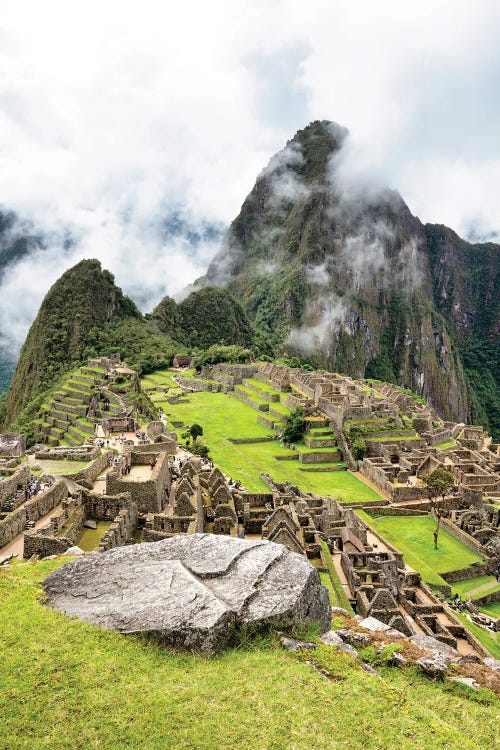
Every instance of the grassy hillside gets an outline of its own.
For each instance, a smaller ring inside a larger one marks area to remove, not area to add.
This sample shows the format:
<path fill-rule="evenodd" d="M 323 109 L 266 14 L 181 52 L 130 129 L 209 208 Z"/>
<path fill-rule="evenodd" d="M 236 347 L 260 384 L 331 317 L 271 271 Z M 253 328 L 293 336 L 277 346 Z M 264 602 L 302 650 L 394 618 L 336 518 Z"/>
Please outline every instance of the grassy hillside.
<path fill-rule="evenodd" d="M 272 639 L 243 644 L 213 659 L 173 653 L 136 637 L 128 637 L 70 620 L 42 605 L 39 582 L 62 561 L 49 562 L 19 565 L 0 571 L 0 598 L 2 605 L 0 692 L 0 747 L 15 750 L 90 750 L 120 750 L 142 748 L 146 750 L 213 750 L 217 748 L 249 750 L 309 750 L 314 747 L 349 750 L 362 744 L 363 750 L 380 750 L 405 746 L 417 750 L 480 750 L 495 745 L 499 702 L 487 690 L 476 693 L 450 683 L 434 684 L 412 670 L 403 671 L 381 667 L 382 681 L 363 672 L 348 656 L 323 647 L 315 655 L 328 666 L 329 680 L 297 657 L 276 647 Z"/>
<path fill-rule="evenodd" d="M 47 293 L 23 346 L 7 398 L 5 414 L 5 424 L 12 422 L 29 402 L 41 393 L 64 372 L 83 361 L 87 347 L 98 330 L 109 323 L 125 318 L 140 318 L 141 314 L 131 300 L 124 296 L 119 288 L 115 286 L 113 276 L 102 268 L 98 260 L 84 260 L 64 273 Z"/>

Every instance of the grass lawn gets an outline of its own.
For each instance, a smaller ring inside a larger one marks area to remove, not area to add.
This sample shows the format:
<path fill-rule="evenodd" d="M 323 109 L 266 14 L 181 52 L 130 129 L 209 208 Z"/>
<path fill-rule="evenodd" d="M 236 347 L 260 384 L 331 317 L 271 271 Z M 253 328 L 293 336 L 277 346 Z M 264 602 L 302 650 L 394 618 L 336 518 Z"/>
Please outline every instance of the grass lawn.
<path fill-rule="evenodd" d="M 11 750 L 136 750 L 216 750 L 220 748 L 247 750 L 307 750 L 314 747 L 336 750 L 351 750 L 362 742 L 363 750 L 387 750 L 403 746 L 418 750 L 476 750 L 495 746 L 497 702 L 489 691 L 474 692 L 450 683 L 433 683 L 413 670 L 380 669 L 384 679 L 375 679 L 356 666 L 349 656 L 323 646 L 318 648 L 317 656 L 335 677 L 328 680 L 295 655 L 275 647 L 272 638 L 240 646 L 212 659 L 171 652 L 137 637 L 129 637 L 78 622 L 41 605 L 37 583 L 61 562 L 17 565 L 0 571 L 0 598 L 2 605 L 0 680 L 0 747 Z"/>
<path fill-rule="evenodd" d="M 411 567 L 420 572 L 424 580 L 429 584 L 448 585 L 438 574 L 442 572 L 447 572 L 460 569 L 468 566 L 475 562 L 481 562 L 482 558 L 456 539 L 442 527 L 439 532 L 438 550 L 434 550 L 433 533 L 436 523 L 432 517 L 428 516 L 409 517 L 387 516 L 371 517 L 369 522 L 384 538 L 400 550 L 404 555 L 406 561 Z"/>
<path fill-rule="evenodd" d="M 480 610 L 481 611 L 489 615 L 494 618 L 500 618 L 500 602 L 494 602 L 485 605 L 481 605 Z"/>
<path fill-rule="evenodd" d="M 495 576 L 491 575 L 485 575 L 459 581 L 452 584 L 452 593 L 458 593 L 461 599 L 472 599 L 480 597 L 498 590 L 500 590 L 500 583 L 497 582 Z"/>
<path fill-rule="evenodd" d="M 111 521 L 97 521 L 97 529 L 93 529 L 85 528 L 76 543 L 82 550 L 87 551 L 93 550 L 97 548 L 102 537 L 110 525 Z"/>
<path fill-rule="evenodd" d="M 445 449 L 453 447 L 456 445 L 456 440 L 452 439 L 451 439 L 435 444 L 433 447 L 440 449 Z"/>
<path fill-rule="evenodd" d="M 68 460 L 63 459 L 61 460 L 40 460 L 36 459 L 34 463 L 42 467 L 43 471 L 48 474 L 59 475 L 65 475 L 77 473 L 85 468 L 89 462 Z"/>
<path fill-rule="evenodd" d="M 239 445 L 232 444 L 227 438 L 245 438 L 271 436 L 271 430 L 257 422 L 258 412 L 229 394 L 200 392 L 188 395 L 189 403 L 175 404 L 161 403 L 169 421 L 182 421 L 187 425 L 196 422 L 204 427 L 203 441 L 209 446 L 211 456 L 216 464 L 227 474 L 241 481 L 247 490 L 257 492 L 269 492 L 268 486 L 259 478 L 260 472 L 268 473 L 279 482 L 290 481 L 305 490 L 321 495 L 341 496 L 343 501 L 364 501 L 381 499 L 377 493 L 347 471 L 319 472 L 304 472 L 300 468 L 309 468 L 315 464 L 301 464 L 298 459 L 299 448 L 305 452 L 328 452 L 329 449 L 311 449 L 301 445 L 296 446 L 297 460 L 278 461 L 273 457 L 291 455 L 291 450 L 282 447 L 278 441 Z"/>

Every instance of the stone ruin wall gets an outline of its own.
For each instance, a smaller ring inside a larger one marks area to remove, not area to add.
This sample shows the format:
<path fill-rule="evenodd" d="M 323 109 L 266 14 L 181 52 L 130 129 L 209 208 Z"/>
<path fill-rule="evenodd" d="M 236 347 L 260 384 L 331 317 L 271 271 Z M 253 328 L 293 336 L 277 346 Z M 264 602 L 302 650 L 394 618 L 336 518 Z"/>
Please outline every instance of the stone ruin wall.
<path fill-rule="evenodd" d="M 96 446 L 91 447 L 78 446 L 73 447 L 60 447 L 45 449 L 45 448 L 35 453 L 35 459 L 44 460 L 58 460 L 65 459 L 77 461 L 91 461 L 98 457 L 100 453 L 100 449 Z"/>
<path fill-rule="evenodd" d="M 61 511 L 50 519 L 47 527 L 26 531 L 24 535 L 24 548 L 23 557 L 28 559 L 34 555 L 45 557 L 55 554 L 62 554 L 78 540 L 83 530 L 86 517 L 85 510 L 80 497 L 63 500 Z M 71 524 L 67 525 L 70 520 Z"/>
<path fill-rule="evenodd" d="M 136 503 L 130 501 L 129 507 L 122 507 L 101 539 L 98 549 L 100 552 L 108 550 L 118 546 L 122 546 L 131 540 L 137 525 L 138 512 Z"/>
<path fill-rule="evenodd" d="M 115 466 L 106 474 L 106 495 L 116 495 L 129 492 L 133 500 L 137 505 L 139 512 L 144 513 L 157 513 L 162 510 L 166 502 L 165 488 L 170 489 L 170 472 L 168 462 L 168 457 L 166 453 L 154 454 L 154 457 L 158 456 L 156 465 L 151 472 L 150 478 L 142 481 L 134 481 L 121 477 L 119 469 Z M 148 465 L 152 453 L 142 453 L 132 450 L 131 455 L 132 465 Z"/>
<path fill-rule="evenodd" d="M 0 478 L 0 509 L 2 509 L 5 502 L 10 501 L 19 489 L 24 489 L 30 478 L 30 466 L 26 463 L 14 469 L 2 469 L 2 473 L 6 473 L 8 475 Z"/>
<path fill-rule="evenodd" d="M 45 490 L 42 495 L 37 495 L 24 503 L 0 522 L 0 548 L 11 542 L 16 536 L 24 531 L 27 521 L 37 521 L 49 512 L 68 496 L 68 491 L 65 483 L 62 479 L 58 479 L 55 484 Z"/>
<path fill-rule="evenodd" d="M 91 464 L 75 474 L 70 476 L 70 478 L 86 487 L 91 488 L 95 480 L 106 468 L 109 464 L 109 457 L 114 455 L 112 451 L 106 451 L 97 457 Z"/>

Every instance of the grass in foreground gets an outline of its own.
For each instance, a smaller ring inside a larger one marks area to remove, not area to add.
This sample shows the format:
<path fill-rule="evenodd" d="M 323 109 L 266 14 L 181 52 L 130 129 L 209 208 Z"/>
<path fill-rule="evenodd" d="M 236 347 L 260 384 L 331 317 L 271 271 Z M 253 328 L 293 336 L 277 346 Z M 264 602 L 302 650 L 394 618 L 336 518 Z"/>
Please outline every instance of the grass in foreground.
<path fill-rule="evenodd" d="M 329 681 L 295 656 L 272 646 L 271 639 L 244 645 L 211 659 L 170 652 L 136 637 L 128 637 L 79 623 L 41 605 L 38 582 L 61 562 L 18 565 L 0 572 L 0 600 L 2 604 L 0 695 L 0 747 L 22 750 L 90 750 L 136 750 L 208 750 L 233 748 L 257 750 L 308 750 L 313 747 L 350 750 L 362 740 L 363 750 L 380 750 L 405 746 L 417 750 L 478 750 L 496 745 L 498 702 L 489 694 L 480 694 L 449 684 L 433 684 L 413 671 L 381 670 L 385 680 L 377 680 L 363 672 L 345 655 L 323 647 L 314 654 L 329 668 Z"/>
<path fill-rule="evenodd" d="M 247 490 L 254 492 L 269 492 L 268 486 L 260 479 L 260 473 L 266 472 L 279 482 L 290 481 L 305 490 L 321 495 L 341 496 L 344 502 L 357 501 L 380 500 L 380 496 L 371 488 L 346 471 L 324 472 L 303 472 L 301 468 L 310 468 L 312 464 L 301 464 L 298 460 L 288 461 L 277 461 L 274 456 L 291 454 L 290 450 L 282 447 L 278 441 L 241 445 L 233 445 L 228 438 L 245 438 L 271 436 L 271 430 L 257 422 L 258 412 L 229 394 L 200 392 L 188 395 L 189 403 L 175 404 L 161 403 L 170 421 L 182 421 L 187 425 L 196 422 L 202 425 L 204 430 L 203 440 L 209 447 L 214 462 L 227 474 L 241 481 Z"/>
<path fill-rule="evenodd" d="M 397 516 L 373 516 L 368 522 L 389 542 L 399 549 L 404 555 L 406 561 L 411 567 L 420 572 L 424 581 L 430 584 L 447 585 L 445 581 L 440 577 L 439 573 L 457 570 L 468 566 L 475 562 L 482 562 L 482 558 L 456 539 L 442 527 L 439 532 L 438 550 L 434 550 L 433 537 L 433 531 L 436 525 L 435 520 L 430 516 L 401 517 Z"/>

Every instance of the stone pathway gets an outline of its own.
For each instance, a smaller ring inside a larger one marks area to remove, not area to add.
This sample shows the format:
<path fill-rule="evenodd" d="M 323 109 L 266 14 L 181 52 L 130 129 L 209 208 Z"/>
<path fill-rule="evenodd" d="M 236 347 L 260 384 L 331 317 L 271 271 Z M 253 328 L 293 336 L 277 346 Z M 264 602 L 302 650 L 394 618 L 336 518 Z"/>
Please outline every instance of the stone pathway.
<path fill-rule="evenodd" d="M 24 531 L 19 534 L 8 544 L 4 547 L 0 549 L 0 557 L 6 557 L 10 555 L 14 555 L 21 559 L 23 555 L 24 547 Z M 34 528 L 38 528 L 47 524 L 47 523 L 53 515 L 61 510 L 61 505 L 59 504 L 47 514 L 39 519 L 35 524 Z"/>

